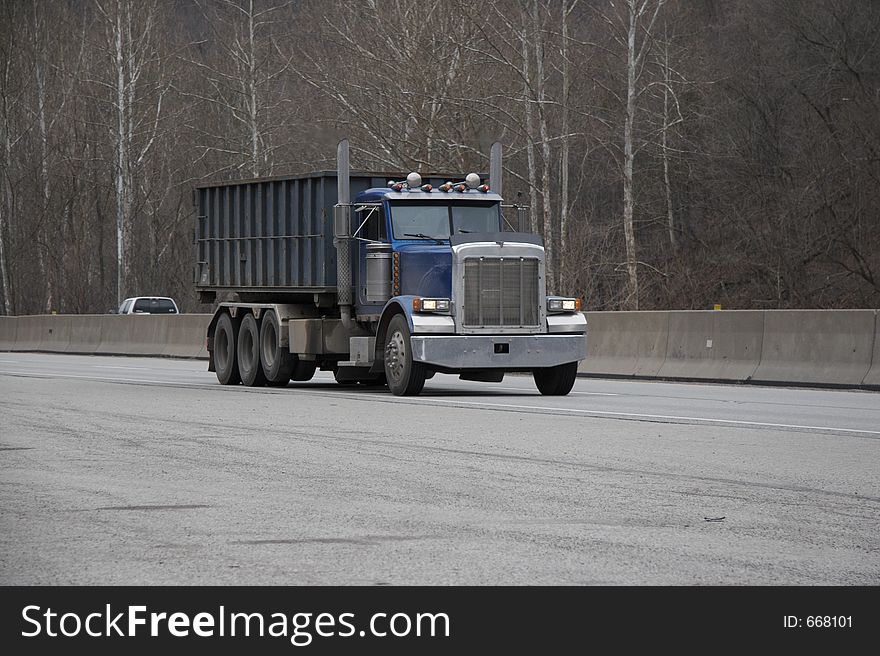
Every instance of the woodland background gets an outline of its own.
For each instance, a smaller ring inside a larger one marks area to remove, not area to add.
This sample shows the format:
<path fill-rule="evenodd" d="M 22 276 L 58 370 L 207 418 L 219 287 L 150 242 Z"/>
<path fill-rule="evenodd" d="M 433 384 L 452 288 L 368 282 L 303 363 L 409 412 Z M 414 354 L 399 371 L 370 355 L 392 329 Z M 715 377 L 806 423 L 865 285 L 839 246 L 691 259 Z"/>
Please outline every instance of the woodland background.
<path fill-rule="evenodd" d="M 0 4 L 0 314 L 105 312 L 126 295 L 172 295 L 185 311 L 202 311 L 192 285 L 193 184 L 335 168 L 335 142 L 345 135 L 352 143 L 354 168 L 427 172 L 487 170 L 489 144 L 498 139 L 505 148 L 505 196 L 531 206 L 534 228 L 545 236 L 554 289 L 583 298 L 587 309 L 794 308 L 880 307 L 880 2 L 869 0 L 420 0 L 3 0 Z"/>

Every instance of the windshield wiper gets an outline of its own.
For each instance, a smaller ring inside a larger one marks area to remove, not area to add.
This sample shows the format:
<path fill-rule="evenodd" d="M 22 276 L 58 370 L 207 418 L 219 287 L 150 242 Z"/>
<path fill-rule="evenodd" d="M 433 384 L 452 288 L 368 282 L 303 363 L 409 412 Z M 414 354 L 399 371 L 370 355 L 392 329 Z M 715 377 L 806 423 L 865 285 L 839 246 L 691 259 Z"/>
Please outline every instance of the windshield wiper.
<path fill-rule="evenodd" d="M 420 239 L 429 239 L 433 241 L 438 244 L 443 244 L 444 242 L 443 240 L 437 237 L 430 236 L 423 233 L 404 233 L 403 236 L 406 237 L 414 237 Z"/>

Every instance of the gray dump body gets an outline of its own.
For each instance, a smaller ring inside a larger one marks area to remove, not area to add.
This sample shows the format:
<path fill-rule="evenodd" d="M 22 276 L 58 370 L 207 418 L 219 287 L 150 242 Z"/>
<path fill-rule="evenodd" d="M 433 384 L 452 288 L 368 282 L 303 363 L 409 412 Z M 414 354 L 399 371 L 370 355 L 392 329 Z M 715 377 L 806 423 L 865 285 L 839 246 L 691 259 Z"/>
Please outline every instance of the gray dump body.
<path fill-rule="evenodd" d="M 197 214 L 195 233 L 196 262 L 194 283 L 199 291 L 231 291 L 247 293 L 312 293 L 335 292 L 337 279 L 336 252 L 333 239 L 333 208 L 337 201 L 337 172 L 320 172 L 301 176 L 269 178 L 198 186 L 195 191 Z M 351 199 L 368 188 L 385 187 L 389 179 L 402 180 L 407 176 L 401 173 L 371 173 L 353 172 L 350 177 Z M 423 180 L 436 186 L 450 179 L 431 176 Z"/>

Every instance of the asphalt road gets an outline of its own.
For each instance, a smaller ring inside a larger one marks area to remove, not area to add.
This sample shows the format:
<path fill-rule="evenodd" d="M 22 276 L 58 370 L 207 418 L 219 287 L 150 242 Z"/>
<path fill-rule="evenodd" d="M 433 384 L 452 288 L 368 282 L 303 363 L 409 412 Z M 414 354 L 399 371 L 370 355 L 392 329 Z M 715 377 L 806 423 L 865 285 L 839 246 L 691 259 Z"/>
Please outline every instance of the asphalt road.
<path fill-rule="evenodd" d="M 568 397 L 541 397 L 528 377 L 509 376 L 500 384 L 471 383 L 438 374 L 418 398 L 398 398 L 383 390 L 336 386 L 329 374 L 283 389 L 222 387 L 201 361 L 0 353 L 0 584 L 717 584 L 878 585 L 880 576 L 880 394 L 868 392 L 581 379 Z"/>

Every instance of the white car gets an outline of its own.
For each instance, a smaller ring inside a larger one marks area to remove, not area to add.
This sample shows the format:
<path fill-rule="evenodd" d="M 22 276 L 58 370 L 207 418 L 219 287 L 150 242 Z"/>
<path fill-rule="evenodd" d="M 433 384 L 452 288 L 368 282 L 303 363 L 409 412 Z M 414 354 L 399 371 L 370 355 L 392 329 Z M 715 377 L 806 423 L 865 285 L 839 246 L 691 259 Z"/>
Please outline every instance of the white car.
<path fill-rule="evenodd" d="M 179 314 L 179 310 L 176 303 L 173 299 L 166 297 L 133 297 L 124 300 L 116 313 L 121 314 L 132 315 L 139 314 Z"/>

